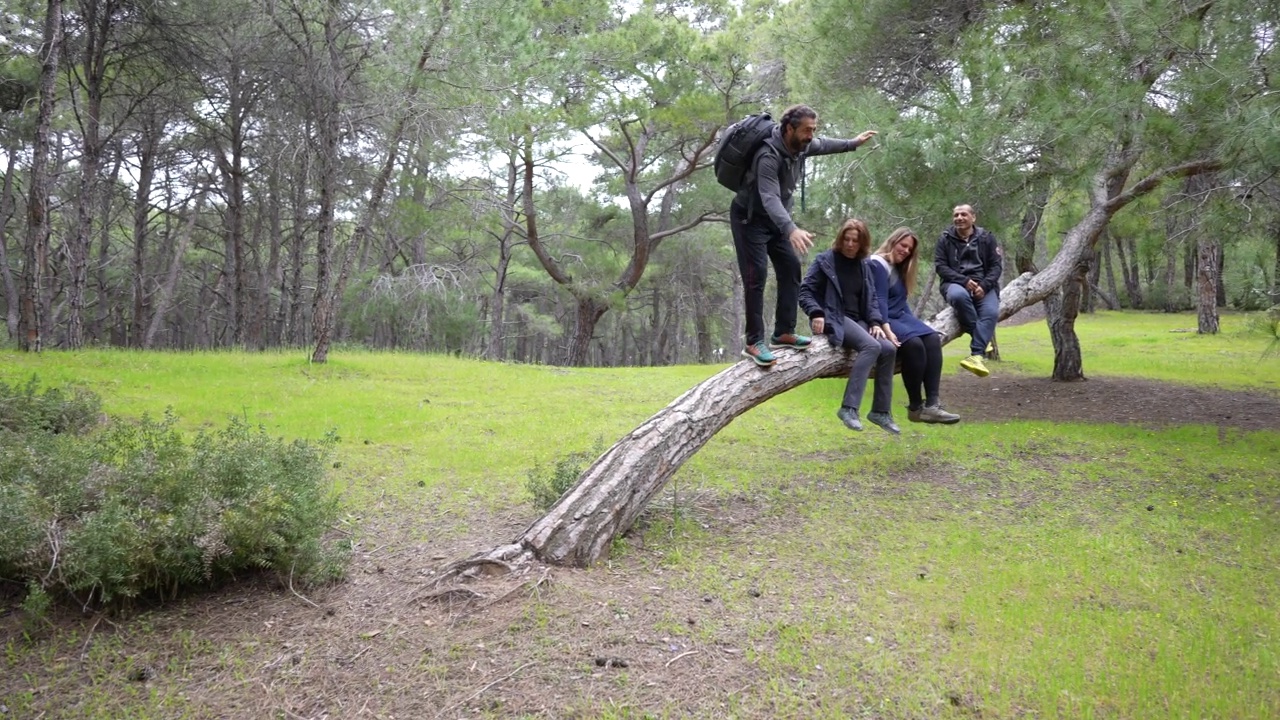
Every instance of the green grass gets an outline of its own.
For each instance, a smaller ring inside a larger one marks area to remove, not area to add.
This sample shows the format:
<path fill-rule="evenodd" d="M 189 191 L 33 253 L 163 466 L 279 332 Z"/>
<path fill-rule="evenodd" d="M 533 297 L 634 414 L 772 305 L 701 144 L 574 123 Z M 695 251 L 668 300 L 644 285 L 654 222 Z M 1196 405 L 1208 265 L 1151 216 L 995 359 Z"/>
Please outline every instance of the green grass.
<path fill-rule="evenodd" d="M 656 503 L 640 539 L 618 543 L 603 568 L 576 575 L 577 586 L 610 582 L 614 571 L 695 599 L 697 623 L 663 599 L 550 591 L 545 601 L 527 601 L 519 622 L 506 629 L 512 668 L 530 658 L 550 667 L 596 602 L 635 616 L 620 622 L 618 637 L 660 637 L 705 651 L 671 670 L 709 658 L 713 648 L 736 648 L 752 669 L 746 687 L 709 685 L 702 699 L 652 698 L 653 668 L 633 667 L 590 686 L 589 661 L 575 654 L 563 670 L 567 706 L 579 717 L 1186 718 L 1267 718 L 1280 716 L 1280 617 L 1275 610 L 1280 571 L 1280 430 L 1248 433 L 1198 425 L 1157 430 L 1133 426 L 969 421 L 947 428 L 907 426 L 901 439 L 840 431 L 832 411 L 843 381 L 826 379 L 801 386 L 734 421 L 684 467 Z M 343 352 L 326 366 L 309 365 L 302 354 L 84 352 L 33 356 L 0 351 L 0 379 L 14 381 L 38 373 L 46 385 L 77 381 L 102 394 L 107 413 L 156 414 L 171 405 L 192 429 L 239 414 L 288 437 L 317 437 L 333 427 L 343 436 L 335 479 L 345 484 L 351 515 L 430 502 L 458 512 L 511 512 L 533 519 L 522 488 L 527 470 L 603 439 L 607 445 L 719 367 L 588 370 L 490 364 L 445 357 Z M 1141 377 L 1274 394 L 1280 361 L 1263 355 L 1270 339 L 1248 334 L 1243 317 L 1227 316 L 1217 338 L 1168 331 L 1194 326 L 1194 316 L 1102 313 L 1079 320 L 1086 374 Z M 170 717 L 194 714 L 178 684 L 151 691 L 118 681 L 118 674 L 91 677 L 78 702 L 80 716 Z M 1048 375 L 1052 359 L 1043 322 L 1001 330 L 1002 372 Z M 7 640 L 0 677 L 40 654 L 46 675 L 7 687 L 46 686 L 87 644 L 80 636 L 35 645 Z M 173 676 L 218 657 L 237 658 L 237 646 L 203 647 L 194 640 L 190 649 L 170 654 Z M 439 688 L 482 657 L 460 640 L 456 650 L 430 667 Z M 146 637 L 146 628 L 127 622 L 91 652 L 115 654 L 125 637 Z M 254 686 L 259 659 L 221 670 Z M 20 713 L 46 707 L 16 690 L 3 701 Z M 474 679 L 453 698 L 484 685 Z"/>
<path fill-rule="evenodd" d="M 1260 331 L 1257 323 L 1262 314 L 1224 313 L 1220 319 L 1220 334 L 1213 336 L 1196 334 L 1197 318 L 1193 313 L 1170 314 L 1102 311 L 1081 317 L 1076 324 L 1086 376 L 1139 377 L 1172 382 L 1237 389 L 1260 388 L 1274 392 L 1280 391 L 1280 353 L 1276 352 L 1276 337 Z M 1002 358 L 1001 371 L 1048 377 L 1053 371 L 1053 348 L 1046 322 L 1036 321 L 1013 327 L 1001 327 L 997 333 Z M 966 336 L 949 344 L 944 351 L 948 358 L 961 358 L 969 352 Z"/>

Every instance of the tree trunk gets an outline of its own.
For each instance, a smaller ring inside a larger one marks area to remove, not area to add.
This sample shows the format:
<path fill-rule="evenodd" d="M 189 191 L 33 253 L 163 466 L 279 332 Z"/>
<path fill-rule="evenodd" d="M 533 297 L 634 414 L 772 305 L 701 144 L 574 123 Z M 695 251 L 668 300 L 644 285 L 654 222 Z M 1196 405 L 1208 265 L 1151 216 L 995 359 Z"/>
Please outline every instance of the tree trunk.
<path fill-rule="evenodd" d="M 477 565 L 538 560 L 555 564 L 588 565 L 601 557 L 615 537 L 629 529 L 649 501 L 690 456 L 738 416 L 777 395 L 816 378 L 848 376 L 853 354 L 831 348 L 821 336 L 807 352 L 782 351 L 774 368 L 764 371 L 743 360 L 694 387 L 612 446 L 584 472 L 575 486 L 513 542 L 453 564 L 441 579 L 456 577 Z M 1000 319 L 1005 319 L 1030 304 L 1044 300 L 1064 282 L 1114 213 L 1134 198 L 1122 197 L 1095 205 L 1067 235 L 1058 256 L 1040 273 L 1022 275 L 1002 290 Z M 960 334 L 952 308 L 946 307 L 929 321 L 946 343 Z"/>
<path fill-rule="evenodd" d="M 178 232 L 178 238 L 174 245 L 174 253 L 164 282 L 160 288 L 147 328 L 141 339 L 141 348 L 152 349 L 156 338 L 164 322 L 176 291 L 188 245 L 193 234 L 194 228 L 202 209 L 204 195 L 203 190 L 196 198 L 187 220 Z"/>
<path fill-rule="evenodd" d="M 1275 246 L 1275 264 L 1271 294 L 1271 302 L 1273 306 L 1280 305 L 1280 219 L 1276 219 L 1272 224 L 1270 229 L 1272 234 Z"/>
<path fill-rule="evenodd" d="M 399 154 L 411 110 L 420 87 L 416 79 L 424 70 L 433 53 L 434 45 L 446 27 L 451 14 L 452 3 L 447 0 L 442 4 L 439 22 L 432 35 L 421 50 L 414 75 L 405 94 L 407 108 L 398 118 L 386 142 L 386 154 L 379 173 L 375 176 L 369 199 L 352 234 L 330 297 L 327 283 L 317 282 L 317 297 L 326 296 L 325 302 L 316 301 L 317 311 L 313 320 L 316 337 L 316 346 L 312 354 L 312 362 L 325 363 L 335 329 L 342 296 L 360 246 L 367 241 L 373 223 L 380 214 L 382 202 Z M 336 123 L 340 100 L 338 88 L 346 82 L 337 83 L 339 68 L 334 32 L 331 28 L 331 20 L 336 12 L 326 19 L 326 47 L 330 49 L 330 71 L 334 73 L 334 96 L 332 100 L 333 117 L 324 121 Z M 337 0 L 330 0 L 331 9 Z M 337 158 L 335 145 L 333 159 Z M 337 172 L 335 166 L 329 171 Z"/>
<path fill-rule="evenodd" d="M 1220 249 L 1217 240 L 1202 232 L 1198 242 L 1197 265 L 1197 290 L 1198 334 L 1217 334 L 1219 330 L 1219 320 L 1217 310 L 1217 292 L 1220 279 L 1218 262 Z"/>
<path fill-rule="evenodd" d="M 133 209 L 133 310 L 130 334 L 130 344 L 134 347 L 144 347 L 144 330 L 148 325 L 148 295 L 146 279 L 146 247 L 150 232 L 151 207 L 150 196 L 154 175 L 160 135 L 156 115 L 152 113 L 143 127 L 138 145 L 138 180 L 135 191 Z"/>
<path fill-rule="evenodd" d="M 512 255 L 510 243 L 517 226 L 517 183 L 519 179 L 518 172 L 517 157 L 513 154 L 509 154 L 507 166 L 507 187 L 502 206 L 503 220 L 503 232 L 498 238 L 499 259 L 495 270 L 494 287 L 490 299 L 490 331 L 487 346 L 486 356 L 491 360 L 500 361 L 505 357 L 504 341 L 505 337 L 506 281 Z"/>
<path fill-rule="evenodd" d="M 608 308 L 607 304 L 590 297 L 583 297 L 576 300 L 575 309 L 574 327 L 566 358 L 566 364 L 575 367 L 582 367 L 588 365 L 588 360 L 591 340 L 594 335 L 596 325 Z"/>
<path fill-rule="evenodd" d="M 1189 295 L 1193 293 L 1195 278 L 1195 268 L 1197 248 L 1195 243 L 1187 242 L 1183 244 L 1184 253 L 1183 258 L 1184 262 L 1183 283 L 1185 289 Z"/>
<path fill-rule="evenodd" d="M 1082 289 L 1084 297 L 1084 304 L 1083 311 L 1087 313 L 1094 313 L 1096 309 L 1097 286 L 1100 275 L 1101 264 L 1098 254 L 1096 251 L 1089 253 L 1089 265 L 1086 272 Z"/>
<path fill-rule="evenodd" d="M 1047 176 L 1037 175 L 1034 179 L 1030 198 L 1022 219 L 1018 244 L 1015 251 L 1015 264 L 1018 274 L 1036 271 L 1035 257 L 1038 232 L 1042 221 L 1043 211 L 1048 199 L 1049 180 Z"/>
<path fill-rule="evenodd" d="M 63 33 L 61 0 L 47 0 L 43 40 L 39 52 L 42 63 L 40 75 L 40 97 L 33 145 L 28 206 L 28 225 L 25 247 L 24 286 L 21 301 L 21 341 L 23 349 L 30 352 L 41 352 L 45 343 L 45 329 L 49 310 L 46 302 L 45 277 L 48 271 L 48 250 L 51 231 L 48 214 L 51 180 L 48 169 L 51 123 L 56 97 L 56 84 Z"/>
<path fill-rule="evenodd" d="M 17 160 L 16 141 L 12 136 L 5 149 L 7 165 L 0 194 L 0 274 L 6 309 L 6 327 L 9 338 L 16 339 L 18 335 L 20 295 L 10 267 L 8 249 L 8 225 L 14 213 L 13 179 Z"/>
<path fill-rule="evenodd" d="M 816 378 L 845 375 L 850 371 L 851 353 L 831 349 L 823 338 L 817 338 L 808 352 L 782 351 L 775 366 L 764 371 L 743 360 L 691 389 L 612 446 L 586 470 L 575 485 L 513 542 L 453 564 L 438 575 L 437 583 L 456 578 L 479 566 L 538 561 L 585 566 L 601 558 L 615 537 L 627 531 L 651 499 L 688 458 L 734 418 L 777 395 Z M 999 319 L 1005 319 L 1030 304 L 1044 300 L 1070 278 L 1079 276 L 1081 264 L 1115 213 L 1155 189 L 1167 178 L 1217 170 L 1222 163 L 1213 159 L 1160 168 L 1122 192 L 1130 172 L 1141 157 L 1122 133 L 1105 163 L 1090 181 L 1090 209 L 1067 233 L 1056 257 L 1039 273 L 1021 275 L 1002 290 Z M 959 335 L 959 326 L 949 306 L 929 320 L 945 344 Z"/>
<path fill-rule="evenodd" d="M 118 140 L 109 144 L 113 154 L 110 174 L 105 177 L 105 191 L 99 191 L 99 208 L 98 249 L 95 278 L 96 294 L 96 311 L 89 329 L 90 341 L 103 341 L 122 346 L 126 344 L 127 330 L 122 309 L 117 307 L 113 297 L 110 268 L 111 262 L 111 246 L 115 228 L 112 218 L 115 190 L 119 185 L 120 172 L 124 161 L 124 144 Z"/>
<path fill-rule="evenodd" d="M 1126 241 L 1122 238 L 1116 237 L 1109 233 L 1108 242 L 1114 242 L 1116 249 L 1128 300 L 1128 307 L 1137 309 L 1142 307 L 1142 296 L 1136 258 L 1130 259 L 1126 247 Z"/>
<path fill-rule="evenodd" d="M 1102 262 L 1106 279 L 1106 284 L 1109 295 L 1109 300 L 1108 302 L 1110 309 L 1119 309 L 1118 292 L 1112 261 L 1112 252 L 1110 238 L 1104 235 L 1100 240 L 1099 244 L 1101 248 L 1102 256 Z"/>
<path fill-rule="evenodd" d="M 710 313 L 707 300 L 707 294 L 704 282 L 704 274 L 700 272 L 695 272 L 692 277 L 691 288 L 694 298 L 693 306 L 697 353 L 697 362 L 702 363 L 707 363 L 711 361 L 712 345 L 712 338 L 710 328 Z"/>
<path fill-rule="evenodd" d="M 287 286 L 282 287 L 281 322 L 281 334 L 288 344 L 295 347 L 303 345 L 306 340 L 303 313 L 303 274 L 305 266 L 304 251 L 306 242 L 308 195 L 305 179 L 310 176 L 310 166 L 309 155 L 304 153 L 301 159 L 302 163 L 292 198 L 293 214 L 289 252 L 289 278 Z"/>
<path fill-rule="evenodd" d="M 1223 244 L 1219 241 L 1215 241 L 1216 249 L 1216 269 L 1217 273 L 1216 290 L 1216 299 L 1217 307 L 1227 307 L 1227 302 L 1225 284 L 1225 250 Z"/>
<path fill-rule="evenodd" d="M 1073 275 L 1066 280 L 1060 289 L 1045 300 L 1046 316 L 1054 349 L 1054 366 L 1051 379 L 1066 382 L 1085 380 L 1080 345 L 1074 328 L 1080 309 L 1084 286 L 1090 265 L 1087 253 L 1077 266 Z"/>
<path fill-rule="evenodd" d="M 68 348 L 79 349 L 84 343 L 83 321 L 89 252 L 103 145 L 101 137 L 101 114 L 106 66 L 107 39 L 115 9 L 115 1 L 81 0 L 79 7 L 83 28 L 81 64 L 74 68 L 81 82 L 72 85 L 73 89 L 83 86 L 87 97 L 76 117 L 81 121 L 81 147 L 79 187 L 76 196 L 77 226 L 68 239 L 69 281 L 67 288 L 69 311 L 66 341 Z"/>

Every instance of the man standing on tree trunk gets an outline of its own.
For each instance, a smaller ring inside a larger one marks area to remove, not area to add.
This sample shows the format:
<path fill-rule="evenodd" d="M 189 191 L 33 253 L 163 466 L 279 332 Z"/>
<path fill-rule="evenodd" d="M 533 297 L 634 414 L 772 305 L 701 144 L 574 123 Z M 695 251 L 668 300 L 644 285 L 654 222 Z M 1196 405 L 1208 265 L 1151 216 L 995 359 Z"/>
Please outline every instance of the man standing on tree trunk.
<path fill-rule="evenodd" d="M 953 224 L 939 237 L 935 252 L 936 271 L 942 283 L 940 292 L 954 310 L 964 332 L 971 335 L 970 356 L 961 361 L 960 366 L 982 378 L 990 374 L 982 358 L 992 340 L 999 313 L 999 283 L 1002 271 L 1002 253 L 995 237 L 991 232 L 975 224 L 976 216 L 971 205 L 957 205 L 953 211 Z"/>
<path fill-rule="evenodd" d="M 814 109 L 804 105 L 795 105 L 785 110 L 777 126 L 756 152 L 753 162 L 754 174 L 735 197 L 730 209 L 731 228 L 744 291 L 746 326 L 746 347 L 741 353 L 763 368 L 771 366 L 777 361 L 770 348 L 789 347 L 804 350 L 810 345 L 810 337 L 794 334 L 801 273 L 800 256 L 812 247 L 812 233 L 798 228 L 791 216 L 795 186 L 803 173 L 803 161 L 807 156 L 850 152 L 878 133 L 868 129 L 852 140 L 815 138 L 818 118 Z M 778 286 L 774 333 L 766 345 L 763 320 L 764 289 L 768 270 L 767 261 L 772 261 Z"/>

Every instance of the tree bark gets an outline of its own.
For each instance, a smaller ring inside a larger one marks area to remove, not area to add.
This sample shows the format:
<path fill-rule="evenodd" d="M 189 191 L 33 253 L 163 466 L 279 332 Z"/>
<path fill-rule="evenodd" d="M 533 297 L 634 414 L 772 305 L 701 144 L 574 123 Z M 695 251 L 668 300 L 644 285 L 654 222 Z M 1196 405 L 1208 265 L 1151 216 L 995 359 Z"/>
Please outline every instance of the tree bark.
<path fill-rule="evenodd" d="M 1038 174 L 1034 179 L 1031 189 L 1031 196 L 1024 213 L 1021 224 L 1018 244 L 1015 251 L 1015 264 L 1018 274 L 1036 271 L 1035 257 L 1038 233 L 1041 226 L 1044 208 L 1048 201 L 1049 177 Z"/>
<path fill-rule="evenodd" d="M 1216 269 L 1217 273 L 1216 292 L 1216 301 L 1217 307 L 1227 307 L 1227 302 L 1225 284 L 1226 273 L 1225 272 L 1225 249 L 1223 245 L 1220 241 L 1216 241 Z"/>
<path fill-rule="evenodd" d="M 1206 233 L 1202 233 L 1199 239 L 1197 257 L 1197 290 L 1198 334 L 1217 334 L 1219 330 L 1219 319 L 1217 311 L 1217 296 L 1220 279 L 1218 262 L 1220 249 L 1218 241 Z"/>
<path fill-rule="evenodd" d="M 518 158 L 512 153 L 508 155 L 506 192 L 501 208 L 503 220 L 503 233 L 497 237 L 499 254 L 498 263 L 495 269 L 494 286 L 490 298 L 490 331 L 487 346 L 486 356 L 493 361 L 502 360 L 505 356 L 504 342 L 505 338 L 506 280 L 512 256 L 511 240 L 517 228 L 517 206 Z"/>
<path fill-rule="evenodd" d="M 181 273 L 185 254 L 192 236 L 196 222 L 201 212 L 205 193 L 201 191 L 196 198 L 186 222 L 178 232 L 178 238 L 174 245 L 174 253 L 164 282 L 160 288 L 147 328 L 141 339 L 141 346 L 144 350 L 153 348 L 155 339 L 168 315 Z"/>
<path fill-rule="evenodd" d="M 1136 257 L 1130 259 L 1131 247 L 1127 251 L 1126 239 L 1110 235 L 1107 242 L 1114 242 L 1117 251 L 1119 263 L 1121 267 L 1122 275 L 1130 308 L 1138 309 L 1142 307 L 1143 302 Z"/>
<path fill-rule="evenodd" d="M 1082 298 L 1090 263 L 1087 252 L 1076 267 L 1074 272 L 1056 293 L 1050 295 L 1045 301 L 1047 320 L 1054 349 L 1054 365 L 1052 375 L 1052 380 L 1068 382 L 1085 380 L 1080 345 L 1074 327 L 1080 311 Z"/>
<path fill-rule="evenodd" d="M 115 0 L 83 0 L 78 4 L 83 23 L 83 48 L 80 65 L 74 69 L 87 96 L 82 112 L 76 113 L 81 122 L 80 182 L 76 198 L 77 218 L 76 229 L 68 239 L 68 252 L 70 281 L 66 287 L 69 310 L 66 341 L 68 348 L 79 349 L 84 343 L 83 319 L 89 252 L 103 145 L 101 134 L 101 116 L 106 68 L 106 46 L 116 5 Z"/>
<path fill-rule="evenodd" d="M 20 335 L 23 349 L 30 352 L 41 352 L 46 341 L 45 330 L 49 311 L 45 293 L 45 277 L 48 271 L 48 252 L 51 230 L 48 216 L 51 180 L 48 169 L 51 123 L 56 97 L 56 82 L 63 35 L 61 0 L 48 0 L 41 48 L 40 96 L 33 147 L 28 205 L 28 224 L 25 248 L 25 262 Z"/>
<path fill-rule="evenodd" d="M 1273 283 L 1271 293 L 1271 302 L 1273 306 L 1280 305 L 1280 217 L 1271 224 L 1270 229 L 1275 245 L 1275 266 L 1273 276 Z"/>
<path fill-rule="evenodd" d="M 629 529 L 649 501 L 690 456 L 733 419 L 776 395 L 816 378 L 845 376 L 851 369 L 852 354 L 830 348 L 822 337 L 806 352 L 782 351 L 775 366 L 765 372 L 743 360 L 694 387 L 612 446 L 585 471 L 576 484 L 553 507 L 512 542 L 453 564 L 438 576 L 442 581 L 457 577 L 480 565 L 534 561 L 585 566 L 601 558 L 614 538 Z M 1160 169 L 1118 193 L 1139 155 L 1124 152 L 1093 178 L 1090 210 L 1067 232 L 1058 255 L 1039 273 L 1021 275 L 1001 291 L 1000 320 L 1031 304 L 1042 301 L 1080 271 L 1079 267 L 1114 213 L 1156 188 L 1165 179 L 1218 168 L 1217 161 L 1199 161 Z M 947 343 L 959 334 L 959 324 L 948 306 L 928 321 Z"/>
<path fill-rule="evenodd" d="M 1112 260 L 1111 244 L 1108 237 L 1105 236 L 1098 241 L 1101 248 L 1102 262 L 1106 279 L 1106 285 L 1109 296 L 1108 304 L 1111 309 L 1115 310 L 1121 307 L 1118 300 L 1119 297 L 1116 282 Z"/>
<path fill-rule="evenodd" d="M 133 310 L 130 329 L 130 344 L 134 347 L 144 347 L 144 330 L 148 325 L 148 294 L 146 280 L 146 248 L 150 233 L 151 205 L 150 198 L 155 169 L 160 135 L 156 113 L 148 115 L 141 131 L 138 143 L 138 180 L 135 190 L 133 209 Z"/>
<path fill-rule="evenodd" d="M 8 246 L 8 224 L 14 213 L 13 179 L 17 161 L 16 142 L 12 136 L 5 149 L 7 165 L 0 194 L 0 279 L 4 295 L 6 310 L 6 327 L 8 335 L 11 339 L 16 339 L 18 335 L 20 295 L 9 263 Z"/>
<path fill-rule="evenodd" d="M 95 311 L 88 330 L 88 339 L 92 342 L 106 342 L 121 346 L 127 343 L 127 327 L 122 308 L 118 307 L 112 292 L 113 284 L 110 271 L 112 252 L 112 241 L 115 236 L 112 209 L 115 204 L 115 190 L 120 187 L 120 174 L 124 161 L 124 144 L 118 139 L 107 144 L 112 153 L 111 170 L 103 179 L 102 189 L 99 194 L 97 259 L 95 265 L 95 290 L 96 294 Z"/>
<path fill-rule="evenodd" d="M 414 75 L 406 90 L 406 109 L 399 115 L 386 142 L 386 154 L 370 192 L 370 198 L 362 211 L 347 248 L 330 296 L 327 283 L 317 282 L 317 298 L 314 325 L 316 336 L 316 346 L 312 354 L 312 362 L 325 363 L 336 325 L 341 301 L 358 250 L 367 240 L 373 223 L 381 213 L 381 205 L 399 154 L 412 108 L 421 86 L 415 79 L 423 73 L 433 54 L 435 44 L 445 29 L 451 16 L 452 2 L 445 0 L 441 7 L 441 16 L 438 24 L 420 52 Z M 331 20 L 337 17 L 334 10 L 326 21 L 326 46 L 329 50 L 330 72 L 334 73 L 333 120 L 336 124 L 342 84 L 335 79 L 339 76 L 339 61 L 334 31 L 331 27 Z M 336 145 L 332 159 L 336 161 Z M 334 6 L 335 0 L 331 0 L 330 7 Z M 323 303 L 318 299 L 325 295 Z"/>

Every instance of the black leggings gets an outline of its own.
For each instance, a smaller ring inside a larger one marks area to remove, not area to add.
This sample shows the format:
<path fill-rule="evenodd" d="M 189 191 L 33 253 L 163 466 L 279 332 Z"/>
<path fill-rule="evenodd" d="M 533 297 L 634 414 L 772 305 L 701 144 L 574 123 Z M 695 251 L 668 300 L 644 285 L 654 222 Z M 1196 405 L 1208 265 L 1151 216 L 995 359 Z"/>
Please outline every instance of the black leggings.
<path fill-rule="evenodd" d="M 924 392 L 923 404 L 934 406 L 939 403 L 939 388 L 942 365 L 942 355 L 940 337 L 936 332 L 913 338 L 902 343 L 898 350 L 897 355 L 902 364 L 902 378 L 909 402 L 909 409 L 915 410 L 922 406 L 921 388 L 923 384 Z"/>

